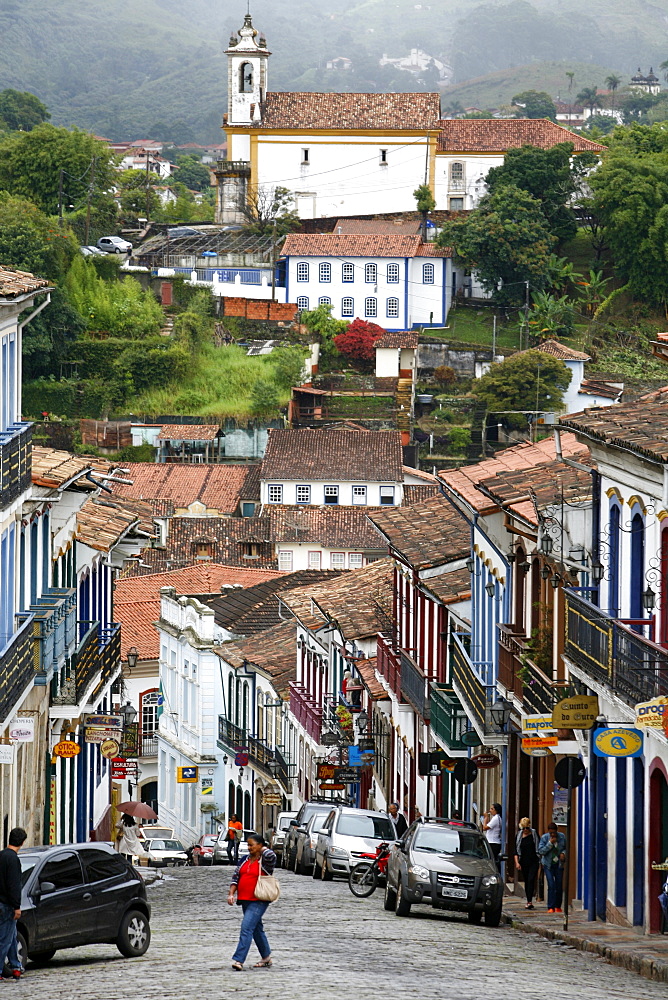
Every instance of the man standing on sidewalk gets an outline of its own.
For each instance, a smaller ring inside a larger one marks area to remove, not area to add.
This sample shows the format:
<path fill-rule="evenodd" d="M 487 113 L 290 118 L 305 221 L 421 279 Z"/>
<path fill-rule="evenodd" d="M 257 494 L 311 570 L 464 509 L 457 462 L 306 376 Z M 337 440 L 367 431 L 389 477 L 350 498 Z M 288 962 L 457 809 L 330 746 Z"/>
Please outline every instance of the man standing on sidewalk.
<path fill-rule="evenodd" d="M 27 837 L 26 831 L 21 828 L 15 828 L 10 831 L 7 848 L 0 852 L 0 976 L 6 959 L 8 959 L 11 969 L 12 978 L 19 979 L 23 971 L 18 958 L 16 921 L 21 917 L 22 880 L 21 867 L 17 854 Z"/>

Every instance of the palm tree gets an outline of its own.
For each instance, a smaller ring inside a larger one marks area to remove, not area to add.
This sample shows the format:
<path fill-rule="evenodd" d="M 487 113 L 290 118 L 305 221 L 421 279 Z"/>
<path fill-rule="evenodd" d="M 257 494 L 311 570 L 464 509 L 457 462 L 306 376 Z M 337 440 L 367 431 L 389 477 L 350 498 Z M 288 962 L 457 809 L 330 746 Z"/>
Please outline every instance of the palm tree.
<path fill-rule="evenodd" d="M 668 60 L 665 61 L 661 63 L 659 68 L 664 71 L 664 77 L 668 82 Z"/>
<path fill-rule="evenodd" d="M 596 87 L 584 87 L 576 96 L 576 100 L 578 101 L 590 110 L 590 115 L 593 116 L 595 107 L 600 105 L 601 100 Z"/>
<path fill-rule="evenodd" d="M 572 117 L 572 107 L 571 96 L 574 80 L 575 75 L 574 71 L 566 71 L 565 75 L 568 79 L 569 109 L 569 126 L 570 124 L 570 120 Z"/>
<path fill-rule="evenodd" d="M 611 105 L 614 118 L 615 104 L 615 98 L 616 92 L 621 82 L 621 78 L 614 74 L 611 74 L 605 78 L 605 86 L 612 92 L 612 100 Z"/>

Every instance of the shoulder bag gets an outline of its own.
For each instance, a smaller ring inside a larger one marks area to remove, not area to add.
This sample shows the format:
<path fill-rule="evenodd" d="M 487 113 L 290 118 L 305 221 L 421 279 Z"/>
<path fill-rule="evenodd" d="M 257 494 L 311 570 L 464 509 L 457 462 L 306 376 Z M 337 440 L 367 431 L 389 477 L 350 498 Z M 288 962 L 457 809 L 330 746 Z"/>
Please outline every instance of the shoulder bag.
<path fill-rule="evenodd" d="M 280 896 L 280 883 L 274 875 L 265 874 L 260 861 L 260 871 L 255 890 L 255 896 L 257 900 L 267 902 L 273 902 L 278 900 Z"/>

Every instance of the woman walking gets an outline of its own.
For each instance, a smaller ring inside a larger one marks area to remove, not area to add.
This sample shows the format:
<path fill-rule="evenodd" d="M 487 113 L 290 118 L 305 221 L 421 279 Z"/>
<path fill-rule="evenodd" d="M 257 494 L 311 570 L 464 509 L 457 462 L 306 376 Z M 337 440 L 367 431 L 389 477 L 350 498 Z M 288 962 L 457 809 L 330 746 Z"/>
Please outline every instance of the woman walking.
<path fill-rule="evenodd" d="M 530 910 L 534 909 L 532 900 L 535 893 L 535 885 L 539 867 L 539 857 L 538 853 L 539 839 L 536 830 L 532 828 L 530 819 L 526 817 L 520 820 L 519 831 L 516 836 L 515 867 L 518 872 L 521 868 L 524 881 L 526 900 L 526 909 Z"/>
<path fill-rule="evenodd" d="M 266 846 L 264 838 L 258 834 L 252 833 L 247 838 L 249 856 L 235 870 L 227 899 L 228 905 L 234 905 L 235 901 L 242 907 L 243 915 L 238 945 L 232 959 L 232 969 L 241 972 L 253 939 L 260 953 L 261 960 L 253 968 L 268 968 L 272 966 L 271 949 L 263 927 L 263 917 L 270 903 L 256 898 L 256 888 L 260 874 L 272 876 L 276 863 L 276 854 Z"/>
<path fill-rule="evenodd" d="M 498 868 L 500 867 L 498 858 L 501 851 L 502 835 L 502 807 L 500 803 L 493 803 L 490 807 L 489 811 L 484 815 L 483 824 L 483 829 Z"/>
<path fill-rule="evenodd" d="M 144 846 L 139 838 L 139 830 L 133 817 L 124 813 L 117 825 L 116 844 L 116 850 L 132 863 L 132 858 L 136 856 L 140 859 L 153 859 L 151 852 Z"/>

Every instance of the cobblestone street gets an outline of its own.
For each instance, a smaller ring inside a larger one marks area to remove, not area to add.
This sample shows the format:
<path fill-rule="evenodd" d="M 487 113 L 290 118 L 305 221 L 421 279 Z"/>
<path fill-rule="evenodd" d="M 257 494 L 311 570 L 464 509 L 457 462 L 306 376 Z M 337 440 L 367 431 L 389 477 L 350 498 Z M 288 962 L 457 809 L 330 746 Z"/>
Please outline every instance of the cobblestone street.
<path fill-rule="evenodd" d="M 477 1000 L 491 996 L 498 1000 L 545 997 L 551 1000 L 615 1000 L 657 1000 L 666 996 L 665 984 L 650 982 L 598 959 L 503 926 L 497 930 L 471 926 L 463 919 L 416 906 L 410 919 L 400 919 L 383 910 L 380 889 L 368 900 L 355 900 L 344 882 L 329 884 L 279 871 L 283 889 L 282 899 L 270 907 L 265 922 L 276 965 L 270 970 L 251 969 L 258 956 L 253 945 L 244 973 L 234 973 L 229 966 L 240 923 L 240 909 L 227 906 L 225 898 L 231 875 L 230 868 L 188 869 L 171 872 L 148 889 L 152 908 L 152 944 L 146 956 L 133 960 L 123 959 L 113 945 L 99 945 L 59 952 L 45 969 L 29 965 L 25 978 L 16 986 L 6 981 L 2 988 L 28 1000 L 117 1000 L 121 997 L 163 998 L 167 1000 L 218 1000 L 226 997 L 313 1000 L 372 1000 L 388 992 L 405 1000 Z"/>

